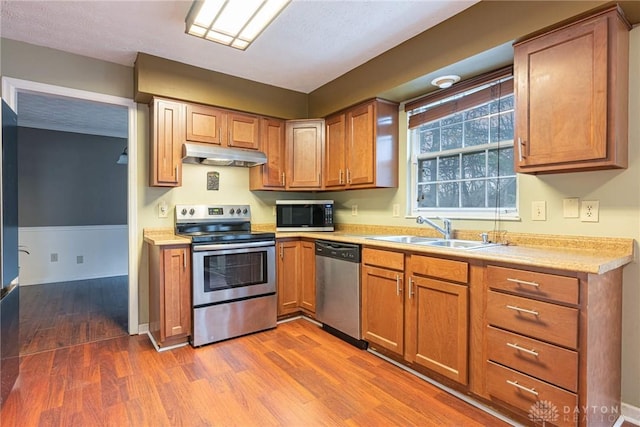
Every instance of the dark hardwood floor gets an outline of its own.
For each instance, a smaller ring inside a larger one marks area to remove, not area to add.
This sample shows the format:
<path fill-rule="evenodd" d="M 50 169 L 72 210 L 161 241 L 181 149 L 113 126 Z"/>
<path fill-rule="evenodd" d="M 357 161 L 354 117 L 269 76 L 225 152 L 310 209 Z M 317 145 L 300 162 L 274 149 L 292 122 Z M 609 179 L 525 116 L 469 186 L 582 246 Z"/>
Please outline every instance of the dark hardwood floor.
<path fill-rule="evenodd" d="M 505 423 L 377 357 L 344 343 L 306 320 L 299 319 L 279 325 L 274 329 L 194 349 L 189 346 L 157 353 L 146 336 L 127 336 L 27 355 L 21 357 L 21 374 L 0 415 L 1 427 L 24 426 L 339 426 L 498 426 Z"/>
<path fill-rule="evenodd" d="M 121 336 L 128 335 L 128 289 L 127 276 L 118 276 L 105 278 L 27 286 L 22 286 L 20 290 L 20 355 L 33 353 Z"/>

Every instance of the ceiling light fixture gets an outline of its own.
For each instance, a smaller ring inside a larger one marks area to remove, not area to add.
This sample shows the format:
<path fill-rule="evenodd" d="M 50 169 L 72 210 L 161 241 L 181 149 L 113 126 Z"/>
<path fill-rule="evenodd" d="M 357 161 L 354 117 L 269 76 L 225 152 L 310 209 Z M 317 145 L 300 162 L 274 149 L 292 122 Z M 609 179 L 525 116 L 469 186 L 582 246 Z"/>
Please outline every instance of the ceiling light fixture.
<path fill-rule="evenodd" d="M 186 33 L 244 51 L 277 16 L 291 0 L 195 0 L 186 18 Z"/>
<path fill-rule="evenodd" d="M 125 147 L 123 151 L 120 155 L 116 163 L 119 164 L 128 164 L 128 160 L 127 147 Z"/>
<path fill-rule="evenodd" d="M 440 88 L 443 89 L 451 87 L 456 82 L 460 81 L 461 77 L 457 75 L 444 75 L 446 76 L 441 76 L 436 78 L 432 80 L 431 84 Z"/>

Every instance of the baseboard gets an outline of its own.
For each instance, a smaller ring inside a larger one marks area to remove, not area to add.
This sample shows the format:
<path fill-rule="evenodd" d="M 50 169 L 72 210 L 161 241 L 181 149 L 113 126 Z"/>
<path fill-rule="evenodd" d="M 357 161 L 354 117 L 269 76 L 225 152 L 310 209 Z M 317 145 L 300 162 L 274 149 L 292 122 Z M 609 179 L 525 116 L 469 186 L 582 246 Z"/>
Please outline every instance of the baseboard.
<path fill-rule="evenodd" d="M 629 404 L 623 402 L 621 405 L 622 418 L 623 417 L 625 422 L 628 422 L 640 426 L 640 407 L 636 407 Z"/>
<path fill-rule="evenodd" d="M 145 324 L 139 324 L 138 327 L 138 334 L 140 335 L 144 335 L 148 333 L 149 331 L 149 324 L 147 323 L 143 323 Z"/>

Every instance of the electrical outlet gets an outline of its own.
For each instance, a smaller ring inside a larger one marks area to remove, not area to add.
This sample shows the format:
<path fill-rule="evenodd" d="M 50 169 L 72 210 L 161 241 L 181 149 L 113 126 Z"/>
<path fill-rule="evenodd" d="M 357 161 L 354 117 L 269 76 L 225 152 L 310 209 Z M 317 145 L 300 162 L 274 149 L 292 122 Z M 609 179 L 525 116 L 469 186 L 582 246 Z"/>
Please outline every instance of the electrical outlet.
<path fill-rule="evenodd" d="M 273 206 L 272 212 L 272 216 L 274 216 L 275 218 L 276 214 L 276 206 Z"/>
<path fill-rule="evenodd" d="M 58 262 L 58 253 L 51 253 L 50 256 L 50 261 L 53 262 Z"/>
<path fill-rule="evenodd" d="M 580 209 L 580 218 L 582 222 L 599 222 L 599 201 L 582 201 Z"/>
<path fill-rule="evenodd" d="M 158 205 L 158 217 L 161 218 L 167 218 L 168 214 L 168 206 L 166 202 L 164 201 L 160 201 Z"/>
<path fill-rule="evenodd" d="M 531 216 L 533 221 L 546 221 L 546 202 L 544 201 L 533 201 L 532 204 L 532 212 Z"/>
<path fill-rule="evenodd" d="M 564 198 L 563 201 L 563 214 L 564 218 L 577 218 L 580 216 L 579 209 L 579 198 Z"/>
<path fill-rule="evenodd" d="M 80 256 L 77 256 L 77 264 L 83 264 L 84 260 L 82 255 L 78 255 Z"/>
<path fill-rule="evenodd" d="M 352 205 L 352 216 L 357 216 L 358 214 L 358 205 Z"/>
<path fill-rule="evenodd" d="M 392 216 L 395 217 L 399 217 L 400 215 L 400 205 L 398 204 L 393 204 Z"/>

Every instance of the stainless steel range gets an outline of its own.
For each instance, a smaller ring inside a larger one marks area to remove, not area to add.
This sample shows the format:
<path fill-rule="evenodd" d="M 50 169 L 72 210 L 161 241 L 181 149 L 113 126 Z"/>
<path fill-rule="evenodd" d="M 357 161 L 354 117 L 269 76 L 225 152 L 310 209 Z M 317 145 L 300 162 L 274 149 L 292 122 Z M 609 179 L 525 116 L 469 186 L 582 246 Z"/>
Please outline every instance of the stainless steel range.
<path fill-rule="evenodd" d="M 191 344 L 195 347 L 275 327 L 277 315 L 276 281 L 275 274 L 275 234 L 268 232 L 251 232 L 251 214 L 249 205 L 176 205 L 176 234 L 187 236 L 192 239 L 193 329 Z"/>

